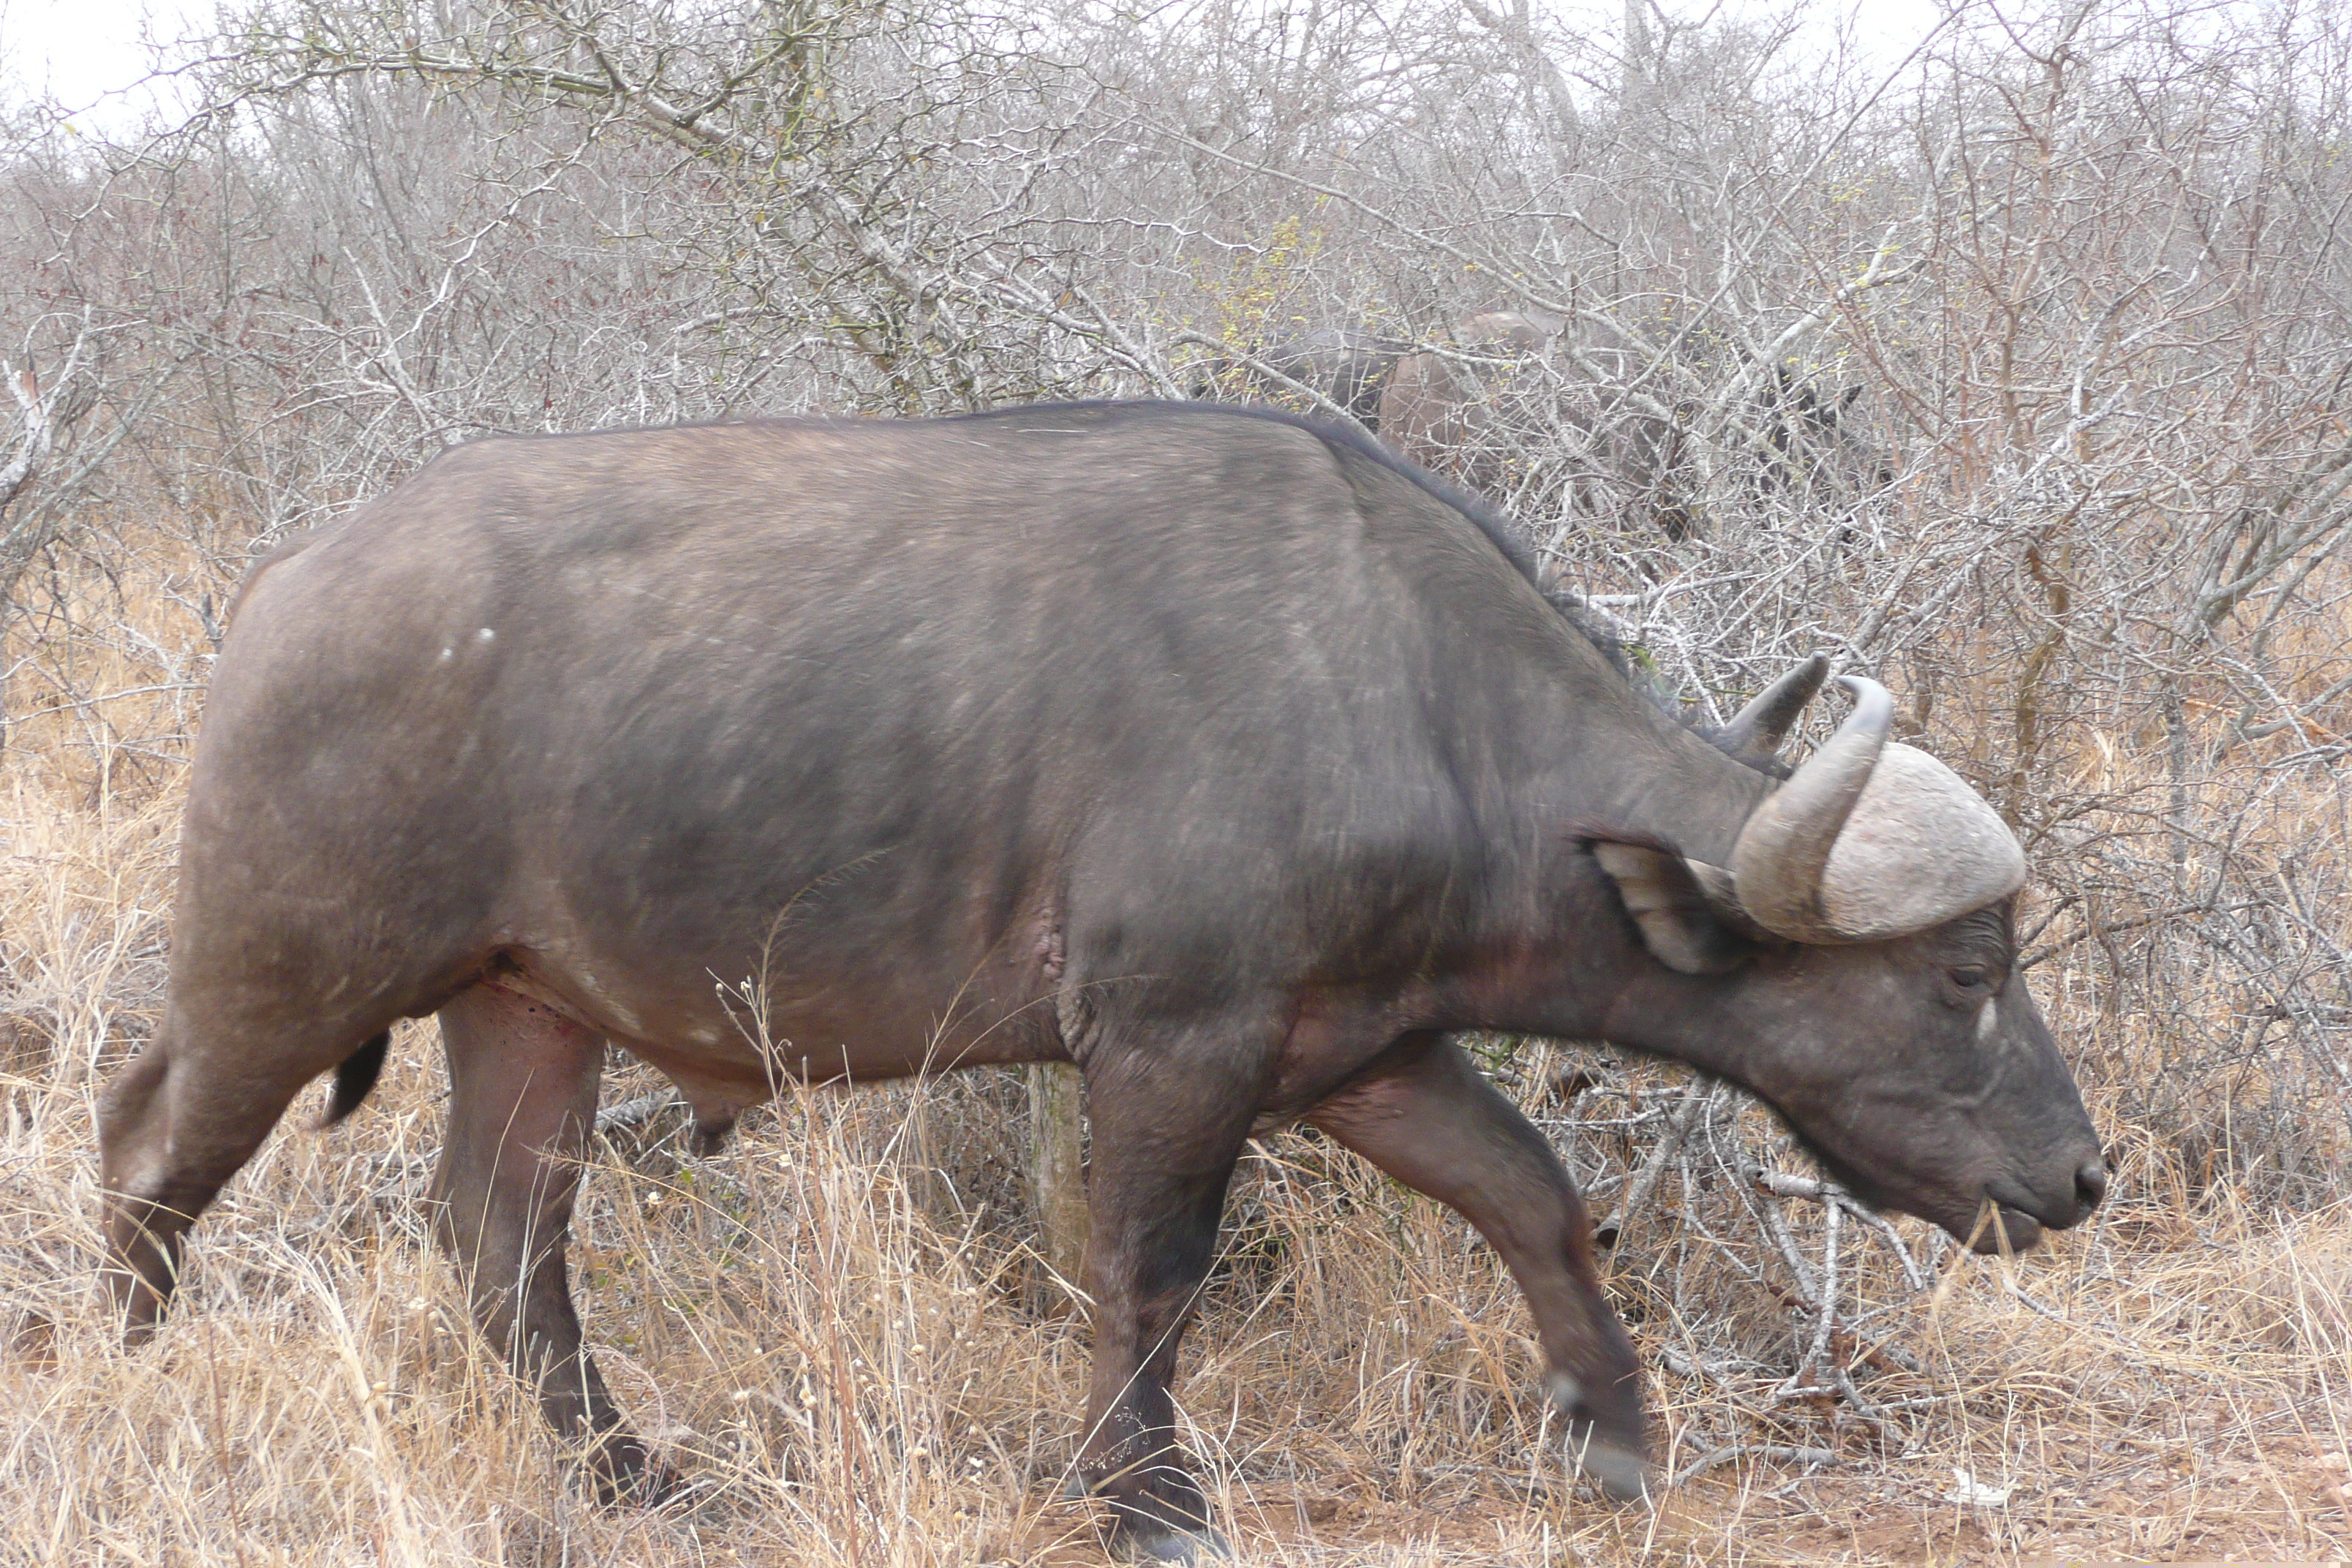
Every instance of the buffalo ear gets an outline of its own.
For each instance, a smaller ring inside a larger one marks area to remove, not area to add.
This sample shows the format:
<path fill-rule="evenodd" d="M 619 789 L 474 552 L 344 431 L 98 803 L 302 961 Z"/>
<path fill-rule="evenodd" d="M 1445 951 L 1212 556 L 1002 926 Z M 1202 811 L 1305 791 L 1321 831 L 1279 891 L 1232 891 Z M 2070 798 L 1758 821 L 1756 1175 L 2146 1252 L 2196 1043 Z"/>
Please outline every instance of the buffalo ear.
<path fill-rule="evenodd" d="M 1724 883 L 1719 896 L 1729 899 L 1729 879 L 1725 873 L 1663 849 L 1602 840 L 1591 845 L 1596 859 L 1615 888 L 1654 956 L 1670 968 L 1690 974 L 1717 974 L 1731 971 L 1749 956 L 1756 945 L 1735 910 L 1721 907 L 1701 880 L 1702 872 L 1712 872 Z"/>

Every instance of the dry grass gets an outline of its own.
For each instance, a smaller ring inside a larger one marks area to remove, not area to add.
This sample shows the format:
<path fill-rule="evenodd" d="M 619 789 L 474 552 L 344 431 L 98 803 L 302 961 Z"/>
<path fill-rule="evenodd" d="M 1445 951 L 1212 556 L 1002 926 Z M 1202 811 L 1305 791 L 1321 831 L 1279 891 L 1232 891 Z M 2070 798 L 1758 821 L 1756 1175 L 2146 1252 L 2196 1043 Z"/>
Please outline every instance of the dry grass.
<path fill-rule="evenodd" d="M 588 1505 L 529 1403 L 466 1331 L 453 1282 L 424 1241 L 417 1204 L 440 1136 L 442 1079 L 429 1025 L 405 1030 L 379 1096 L 343 1130 L 310 1132 L 307 1100 L 199 1228 L 177 1311 L 152 1346 L 125 1354 L 98 1299 L 91 1102 L 105 1068 L 150 1026 L 162 966 L 184 695 L 172 690 L 35 709 L 23 682 L 2 774 L 0 1121 L 0 1561 L 68 1563 L 1076 1563 L 1100 1560 L 1087 1508 L 1056 1500 L 1084 1398 L 1085 1334 L 1027 1253 L 1011 1079 L 981 1079 L 787 1101 L 709 1162 L 685 1159 L 667 1123 L 597 1152 L 575 1256 L 591 1339 L 639 1426 L 703 1483 L 690 1507 L 657 1516 Z M 1834 1363 L 1874 1410 L 1790 1386 L 1806 1321 L 1774 1294 L 1762 1254 L 1688 1244 L 1721 1198 L 1671 1177 L 1618 1247 L 1612 1289 L 1651 1364 L 1660 1449 L 1677 1468 L 1732 1450 L 1653 1510 L 1610 1508 L 1569 1488 L 1531 1387 L 1534 1355 L 1515 1289 L 1464 1226 L 1307 1137 L 1275 1139 L 1244 1174 L 1227 1257 L 1189 1356 L 1183 1408 L 1237 1544 L 1252 1562 L 1319 1563 L 1932 1562 L 2135 1557 L 2340 1558 L 2352 1552 L 2343 1458 L 2352 1436 L 2352 1211 L 2281 1217 L 2118 1114 L 2122 1085 L 2090 1086 L 2125 1168 L 2098 1223 L 2012 1264 L 1946 1254 L 1915 1291 L 1885 1241 L 1848 1225 Z M 2036 978 L 2057 1029 L 2098 1064 L 2132 1061 L 2168 1022 L 2102 1011 L 2097 987 L 2057 972 Z M 78 647 L 79 690 L 170 685 L 149 648 L 189 646 L 165 605 L 145 636 Z M 1587 1163 L 1610 1157 L 1605 1118 L 1541 1105 Z M 659 1087 L 623 1063 L 608 1104 Z M 1788 1205 L 1801 1244 L 1818 1247 L 1821 1212 Z M 1664 1074 L 1632 1071 L 1623 1093 L 1679 1092 Z M 1956 1500 L 1956 1468 L 1971 1479 L 2006 1500 Z M 1539 1057 L 1514 1064 L 1529 1086 L 1549 1077 Z"/>

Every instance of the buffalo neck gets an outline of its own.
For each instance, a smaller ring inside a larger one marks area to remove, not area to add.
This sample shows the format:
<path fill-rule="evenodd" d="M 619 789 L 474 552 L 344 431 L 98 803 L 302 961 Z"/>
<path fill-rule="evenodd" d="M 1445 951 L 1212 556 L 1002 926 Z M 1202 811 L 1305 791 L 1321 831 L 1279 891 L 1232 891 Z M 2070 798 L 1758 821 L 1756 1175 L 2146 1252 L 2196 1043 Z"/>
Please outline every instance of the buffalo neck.
<path fill-rule="evenodd" d="M 1659 709 L 1580 634 L 1563 623 L 1551 658 L 1515 671 L 1516 679 L 1496 683 L 1507 693 L 1508 710 L 1488 758 L 1513 751 L 1517 765 L 1486 767 L 1496 787 L 1475 807 L 1486 840 L 1496 850 L 1489 868 L 1507 884 L 1522 874 L 1549 879 L 1555 858 L 1597 837 L 1659 847 L 1717 866 L 1728 865 L 1733 846 L 1755 807 L 1776 787 L 1772 777 L 1735 760 Z"/>
<path fill-rule="evenodd" d="M 1620 1037 L 1633 1020 L 1648 1020 L 1621 1043 L 1719 1071 L 1734 1065 L 1714 1059 L 1723 1047 L 1710 1022 L 1716 982 L 1668 972 L 1649 952 L 1590 847 L 1601 838 L 1655 847 L 1722 867 L 1749 815 L 1776 784 L 1770 776 L 1740 763 L 1661 711 L 1580 638 L 1543 680 L 1524 683 L 1515 696 L 1519 766 L 1475 772 L 1457 767 L 1457 778 L 1484 777 L 1486 786 L 1466 789 L 1477 824 L 1482 913 L 1471 923 L 1461 967 L 1440 986 L 1434 1009 L 1445 1027 L 1505 1029 L 1581 1038 Z M 1628 1009 L 1626 996 L 1643 985 L 1649 1005 Z"/>

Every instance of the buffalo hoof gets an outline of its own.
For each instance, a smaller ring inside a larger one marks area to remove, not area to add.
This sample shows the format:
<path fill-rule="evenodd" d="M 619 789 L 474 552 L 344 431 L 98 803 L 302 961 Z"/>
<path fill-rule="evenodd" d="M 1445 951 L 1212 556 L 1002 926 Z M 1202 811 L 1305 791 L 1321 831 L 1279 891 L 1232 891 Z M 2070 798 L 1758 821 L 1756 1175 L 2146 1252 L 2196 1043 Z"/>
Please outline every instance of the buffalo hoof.
<path fill-rule="evenodd" d="M 1571 1436 L 1567 1443 L 1567 1458 L 1573 1469 L 1599 1486 L 1606 1497 L 1617 1502 L 1637 1502 L 1650 1497 L 1654 1476 L 1644 1456 L 1594 1436 Z"/>
<path fill-rule="evenodd" d="M 1567 1420 L 1566 1456 L 1571 1469 L 1598 1485 L 1607 1497 L 1620 1502 L 1640 1501 L 1650 1495 L 1653 1485 L 1652 1470 L 1637 1442 L 1629 1445 L 1602 1435 L 1603 1424 L 1584 1403 L 1582 1386 L 1574 1376 L 1556 1369 L 1547 1380 L 1547 1391 L 1553 1404 Z M 1638 1435 L 1638 1415 L 1633 1430 Z"/>
<path fill-rule="evenodd" d="M 608 1475 L 598 1470 L 594 1475 L 594 1489 L 599 1505 L 607 1510 L 616 1511 L 636 1510 L 658 1510 L 682 1499 L 689 1488 L 678 1473 L 667 1465 L 655 1464 L 639 1473 L 625 1476 Z"/>
<path fill-rule="evenodd" d="M 649 1453 L 639 1440 L 631 1436 L 606 1437 L 587 1458 L 587 1467 L 599 1505 L 608 1510 L 658 1510 L 680 1499 L 689 1489 L 678 1472 Z"/>
<path fill-rule="evenodd" d="M 1212 1529 L 1184 1530 L 1161 1526 L 1123 1531 L 1113 1540 L 1113 1551 L 1120 1561 L 1134 1563 L 1174 1563 L 1188 1564 L 1230 1562 L 1233 1554 L 1223 1534 Z"/>
<path fill-rule="evenodd" d="M 1113 1517 L 1107 1533 L 1107 1545 L 1113 1558 L 1129 1563 L 1195 1563 L 1229 1562 L 1233 1554 L 1223 1535 L 1204 1523 L 1191 1525 L 1169 1521 L 1171 1512 L 1178 1519 L 1205 1520 L 1206 1500 L 1187 1482 L 1182 1498 L 1138 1499 L 1130 1496 L 1110 1499 Z M 1100 1495 L 1075 1467 L 1064 1476 L 1060 1496 L 1066 1500 L 1077 1500 Z"/>

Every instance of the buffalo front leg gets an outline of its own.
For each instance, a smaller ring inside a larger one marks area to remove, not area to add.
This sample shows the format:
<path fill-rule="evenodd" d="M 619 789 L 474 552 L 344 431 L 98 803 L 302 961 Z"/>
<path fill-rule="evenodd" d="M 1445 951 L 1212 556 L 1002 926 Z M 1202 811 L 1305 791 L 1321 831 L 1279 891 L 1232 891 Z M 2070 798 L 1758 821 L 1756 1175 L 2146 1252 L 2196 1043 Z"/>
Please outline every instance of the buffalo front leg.
<path fill-rule="evenodd" d="M 465 1279 L 476 1327 L 537 1392 L 544 1415 L 562 1436 L 584 1447 L 602 1500 L 657 1501 L 676 1487 L 676 1477 L 653 1458 L 617 1410 L 583 1340 L 571 1293 L 565 1253 L 583 1152 L 594 1119 L 604 1047 L 603 1038 L 535 1001 L 486 983 L 466 991 L 438 1012 L 451 1080 L 449 1124 L 433 1189 L 436 1235 Z"/>
<path fill-rule="evenodd" d="M 1087 1173 L 1091 1224 L 1087 1279 L 1093 1300 L 1094 1357 L 1087 1430 L 1076 1468 L 1088 1491 L 1108 1502 L 1114 1514 L 1111 1547 L 1129 1561 L 1186 1561 L 1226 1555 L 1223 1542 L 1209 1525 L 1209 1507 L 1178 1443 L 1171 1390 L 1181 1342 L 1210 1268 L 1225 1193 L 1249 1125 L 1248 1109 L 1236 1093 L 1227 1104 L 1204 1071 L 1187 1091 L 1137 1080 L 1113 1068 L 1088 1076 L 1087 1101 L 1096 1151 Z"/>
<path fill-rule="evenodd" d="M 1581 1469 L 1619 1500 L 1640 1497 L 1647 1479 L 1638 1368 L 1628 1338 L 1601 1293 L 1584 1205 L 1550 1144 L 1449 1038 L 1417 1035 L 1399 1042 L 1309 1112 L 1307 1120 L 1401 1182 L 1449 1205 L 1469 1221 L 1503 1258 L 1529 1302 L 1549 1365 L 1548 1389 L 1569 1423 L 1569 1453 Z"/>

